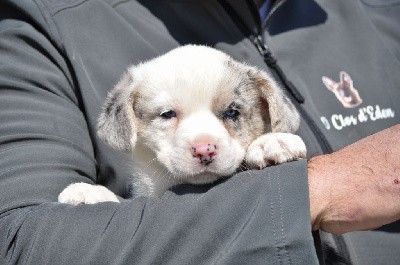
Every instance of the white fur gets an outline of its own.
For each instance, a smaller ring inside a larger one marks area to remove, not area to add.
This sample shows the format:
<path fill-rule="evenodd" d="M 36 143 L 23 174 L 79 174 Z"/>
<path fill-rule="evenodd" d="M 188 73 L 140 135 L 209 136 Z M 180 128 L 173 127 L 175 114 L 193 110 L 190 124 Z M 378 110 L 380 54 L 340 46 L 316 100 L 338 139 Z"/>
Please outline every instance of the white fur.
<path fill-rule="evenodd" d="M 133 156 L 135 165 L 138 170 L 142 180 L 151 194 L 160 196 L 171 186 L 181 183 L 190 183 L 197 184 L 208 183 L 216 180 L 222 176 L 228 176 L 233 173 L 243 160 L 245 151 L 238 141 L 230 137 L 227 131 L 219 120 L 207 109 L 193 111 L 182 118 L 178 127 L 175 131 L 164 127 L 165 123 L 172 123 L 177 121 L 163 121 L 148 128 L 143 136 L 144 142 L 139 141 L 135 148 Z M 214 162 L 207 166 L 201 165 L 197 159 L 193 158 L 190 147 L 191 143 L 195 142 L 197 137 L 203 137 L 211 139 L 218 145 L 218 157 Z"/>
<path fill-rule="evenodd" d="M 85 204 L 93 204 L 106 201 L 119 202 L 115 194 L 103 186 L 97 185 L 93 185 L 85 183 L 75 183 L 70 185 L 61 192 L 57 200 L 62 203 L 66 203 L 74 205 Z"/>
<path fill-rule="evenodd" d="M 126 91 L 124 98 L 116 100 L 111 92 L 107 100 L 113 104 L 122 104 L 128 113 L 120 120 L 116 117 L 109 117 L 103 113 L 99 120 L 101 124 L 99 133 L 109 143 L 119 148 L 126 145 L 120 143 L 118 132 L 129 129 L 129 139 L 134 163 L 139 179 L 135 184 L 137 193 L 145 195 L 160 196 L 171 186 L 181 183 L 203 184 L 212 182 L 222 177 L 231 176 L 244 160 L 252 167 L 262 168 L 272 163 L 280 163 L 305 157 L 305 145 L 299 137 L 288 133 L 268 133 L 259 137 L 249 146 L 233 136 L 222 119 L 215 112 L 215 100 L 225 88 L 234 88 L 241 85 L 242 77 L 227 66 L 226 62 L 231 57 L 214 49 L 202 46 L 193 46 L 189 45 L 174 50 L 153 60 L 128 68 L 128 79 L 121 81 L 113 91 Z M 91 186 L 83 183 L 70 185 L 60 194 L 59 201 L 74 204 L 117 200 L 110 190 L 105 191 L 98 186 Z M 216 154 L 211 163 L 204 165 L 192 152 L 192 147 L 204 143 L 208 143 L 216 147 Z M 170 110 L 176 111 L 176 117 L 168 119 L 162 118 L 161 114 Z M 119 126 L 119 122 L 125 122 L 129 118 L 129 126 L 113 130 L 115 126 Z M 244 73 L 258 71 L 243 64 Z M 283 95 L 276 86 L 275 95 Z M 132 104 L 139 108 L 132 113 Z M 227 97 L 233 96 L 233 89 L 228 93 Z M 269 84 L 277 86 L 272 79 Z M 263 94 L 272 95 L 271 91 Z M 264 77 L 269 78 L 267 74 L 263 73 Z"/>
<path fill-rule="evenodd" d="M 245 160 L 249 166 L 254 167 L 261 169 L 269 165 L 278 164 L 305 157 L 306 155 L 306 147 L 302 139 L 298 136 L 293 134 L 287 133 L 270 133 L 261 136 L 254 141 L 248 148 Z"/>

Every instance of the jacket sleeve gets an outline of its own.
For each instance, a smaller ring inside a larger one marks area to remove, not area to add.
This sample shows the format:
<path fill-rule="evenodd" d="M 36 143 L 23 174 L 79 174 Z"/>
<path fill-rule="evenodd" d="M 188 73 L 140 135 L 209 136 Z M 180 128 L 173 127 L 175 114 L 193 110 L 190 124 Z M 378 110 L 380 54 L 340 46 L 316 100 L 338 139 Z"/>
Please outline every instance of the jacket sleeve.
<path fill-rule="evenodd" d="M 67 60 L 63 57 L 62 48 L 49 38 L 45 27 L 46 23 L 41 17 L 39 9 L 30 1 L 19 1 L 19 5 L 27 5 L 24 10 L 30 10 L 30 15 L 26 14 L 14 7 L 14 1 L 4 1 L 0 6 L 0 159 L 0 191 L 1 197 L 0 212 L 18 207 L 47 202 L 56 201 L 59 193 L 69 184 L 75 182 L 85 182 L 92 183 L 96 181 L 96 165 L 92 144 L 80 99 Z"/>
<path fill-rule="evenodd" d="M 40 10 L 33 5 L 34 1 L 3 1 L 0 7 L 0 117 L 0 264 L 180 264 L 184 263 L 207 264 L 256 264 L 269 262 L 275 264 L 293 264 L 300 260 L 307 264 L 317 263 L 310 226 L 306 168 L 307 164 L 305 160 L 272 167 L 265 170 L 244 172 L 216 186 L 182 186 L 167 192 L 161 199 L 138 198 L 120 203 L 103 203 L 92 205 L 73 206 L 56 203 L 57 196 L 69 183 L 78 182 L 95 183 L 97 174 L 94 150 L 81 100 L 67 60 L 63 55 L 63 47 L 50 37 L 45 19 L 39 20 Z M 15 8 L 16 3 L 27 6 L 23 10 L 29 10 L 29 15 Z"/>
<path fill-rule="evenodd" d="M 297 161 L 259 171 L 243 172 L 216 186 L 181 186 L 169 191 L 160 199 L 152 199 L 140 197 L 120 203 L 102 203 L 90 205 L 73 206 L 55 203 L 47 203 L 11 211 L 0 217 L 0 249 L 2 253 L 0 260 L 5 258 L 4 264 L 267 264 L 319 264 L 315 252 L 308 213 L 307 178 L 305 173 L 306 161 Z"/>

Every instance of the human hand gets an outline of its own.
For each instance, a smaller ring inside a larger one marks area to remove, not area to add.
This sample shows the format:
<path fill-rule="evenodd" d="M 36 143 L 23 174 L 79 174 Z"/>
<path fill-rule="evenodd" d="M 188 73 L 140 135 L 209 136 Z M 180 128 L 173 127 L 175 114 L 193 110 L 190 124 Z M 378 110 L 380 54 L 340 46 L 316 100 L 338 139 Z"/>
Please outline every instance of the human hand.
<path fill-rule="evenodd" d="M 396 125 L 390 128 L 365 138 L 334 153 L 313 158 L 308 162 L 310 196 L 311 222 L 313 230 L 320 229 L 327 232 L 338 234 L 352 231 L 373 229 L 400 219 L 400 125 Z"/>

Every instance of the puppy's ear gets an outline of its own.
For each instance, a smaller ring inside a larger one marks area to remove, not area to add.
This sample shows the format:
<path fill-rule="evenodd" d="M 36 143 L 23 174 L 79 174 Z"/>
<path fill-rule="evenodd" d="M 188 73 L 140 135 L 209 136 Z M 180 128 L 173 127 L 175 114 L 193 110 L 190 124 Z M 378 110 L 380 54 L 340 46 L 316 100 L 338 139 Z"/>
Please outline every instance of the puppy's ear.
<path fill-rule="evenodd" d="M 292 133 L 296 131 L 299 127 L 300 123 L 300 117 L 298 112 L 291 101 L 284 93 L 278 85 L 273 78 L 263 71 L 250 66 L 246 66 L 248 67 L 247 74 L 255 85 L 259 92 L 262 101 L 268 106 L 270 122 L 271 122 L 271 128 L 272 132 L 281 132 Z"/>
<path fill-rule="evenodd" d="M 107 97 L 97 123 L 98 135 L 100 139 L 107 143 L 116 150 L 126 151 L 130 151 L 134 148 L 137 138 L 137 131 L 135 123 L 135 118 L 133 110 L 133 104 L 134 82 L 131 74 L 128 70 L 122 77 L 115 87 L 110 91 Z"/>

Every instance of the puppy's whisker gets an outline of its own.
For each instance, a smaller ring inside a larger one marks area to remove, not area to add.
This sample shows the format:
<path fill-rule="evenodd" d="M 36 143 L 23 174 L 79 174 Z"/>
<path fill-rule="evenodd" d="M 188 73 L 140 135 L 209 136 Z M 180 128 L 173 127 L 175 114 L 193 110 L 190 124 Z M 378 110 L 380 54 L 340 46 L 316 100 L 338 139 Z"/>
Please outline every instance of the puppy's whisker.
<path fill-rule="evenodd" d="M 142 174 L 146 174 L 147 169 L 151 167 L 155 162 L 157 162 L 156 158 L 152 159 L 146 162 L 138 163 L 138 166 L 136 168 L 137 173 Z M 154 174 L 155 173 L 151 174 L 154 175 Z"/>
<path fill-rule="evenodd" d="M 172 180 L 172 173 L 168 171 L 168 172 L 163 175 L 162 177 L 170 180 L 171 178 Z"/>
<path fill-rule="evenodd" d="M 156 157 L 144 163 L 146 166 L 143 168 L 145 169 L 149 168 L 154 162 L 157 162 L 158 158 Z"/>

